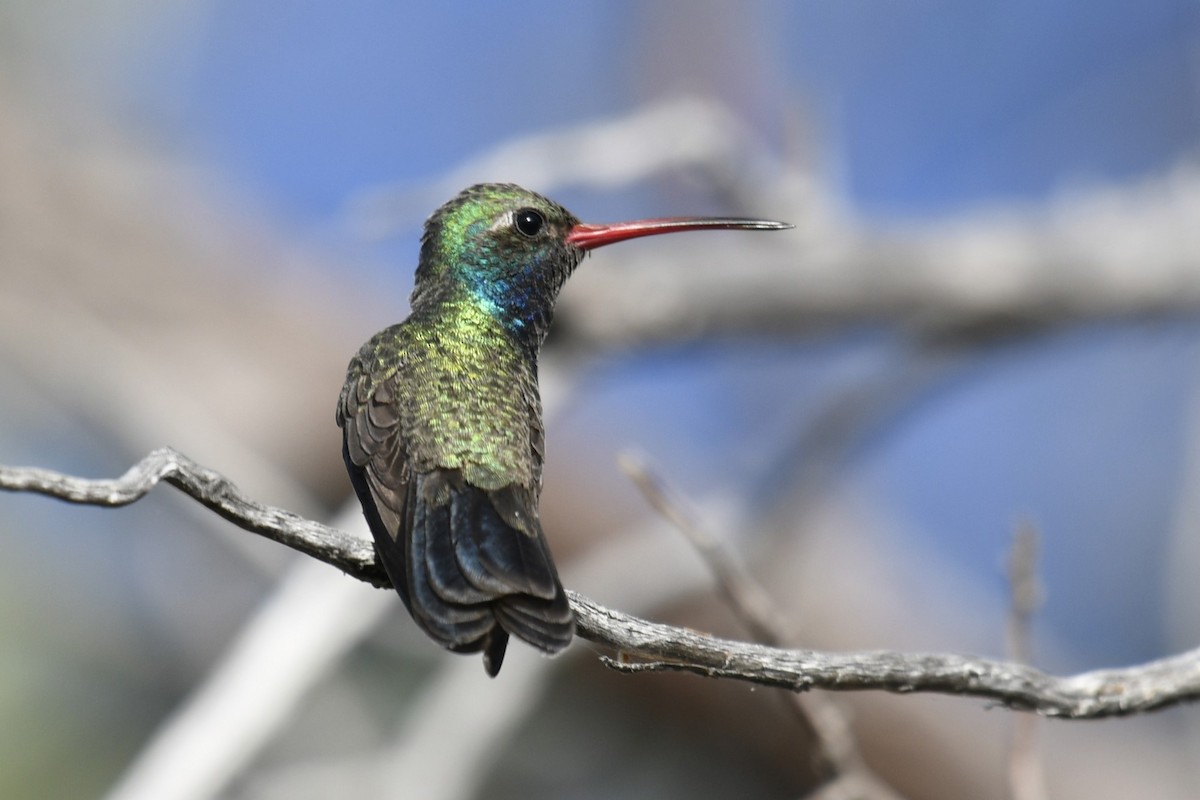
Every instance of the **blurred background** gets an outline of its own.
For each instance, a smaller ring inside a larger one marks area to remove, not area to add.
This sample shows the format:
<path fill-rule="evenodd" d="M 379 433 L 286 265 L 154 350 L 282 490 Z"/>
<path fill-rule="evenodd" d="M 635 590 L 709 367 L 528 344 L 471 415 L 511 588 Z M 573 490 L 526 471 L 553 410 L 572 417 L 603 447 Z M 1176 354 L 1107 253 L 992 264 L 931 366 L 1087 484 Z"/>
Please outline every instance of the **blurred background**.
<path fill-rule="evenodd" d="M 419 4 L 8 0 L 0 13 L 0 461 L 113 478 L 156 446 L 173 445 L 262 501 L 363 532 L 341 462 L 333 411 L 348 359 L 367 336 L 405 316 L 422 219 L 462 187 L 483 180 L 515 181 L 554 197 L 586 221 L 716 212 L 794 221 L 788 234 L 665 236 L 595 253 L 567 286 L 542 366 L 549 443 L 542 516 L 568 586 L 624 612 L 745 638 L 687 540 L 654 513 L 616 462 L 632 449 L 654 464 L 705 527 L 729 541 L 782 610 L 796 645 L 835 649 L 948 650 L 1004 658 L 1009 591 L 1004 564 L 1018 525 L 1038 530 L 1044 602 L 1032 625 L 1035 664 L 1058 673 L 1135 663 L 1193 647 L 1200 632 L 1200 505 L 1195 498 L 1200 469 L 1200 8 L 1188 0 L 1053 3 L 851 2 Z M 477 660 L 445 655 L 419 635 L 396 598 L 236 529 L 165 487 L 130 508 L 100 511 L 17 494 L 0 497 L 0 795 L 7 798 L 606 797 L 805 797 L 818 785 L 811 742 L 774 693 L 682 675 L 621 676 L 606 670 L 585 641 L 552 662 L 514 646 L 503 675 L 489 682 Z M 974 700 L 875 694 L 836 696 L 866 764 L 901 797 L 1005 798 L 1013 716 Z M 1195 797 L 1200 786 L 1200 727 L 1194 707 L 1105 724 L 1041 722 L 1036 743 L 1056 798 Z"/>

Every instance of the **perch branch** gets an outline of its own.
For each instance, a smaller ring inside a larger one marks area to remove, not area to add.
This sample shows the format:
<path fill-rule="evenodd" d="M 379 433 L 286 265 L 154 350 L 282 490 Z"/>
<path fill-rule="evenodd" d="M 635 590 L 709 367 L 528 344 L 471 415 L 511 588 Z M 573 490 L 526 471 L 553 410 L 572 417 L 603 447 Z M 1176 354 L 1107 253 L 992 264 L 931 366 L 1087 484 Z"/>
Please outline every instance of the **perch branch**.
<path fill-rule="evenodd" d="M 646 621 L 604 607 L 574 592 L 568 592 L 581 636 L 639 661 L 603 660 L 614 669 L 627 672 L 680 671 L 794 690 L 882 690 L 900 693 L 922 692 L 979 697 L 1011 709 L 1031 711 L 1048 716 L 1077 719 L 1132 715 L 1200 699 L 1200 649 L 1126 668 L 1099 670 L 1066 677 L 1053 676 L 1025 665 L 956 654 L 908 654 L 886 651 L 836 653 L 776 648 L 721 639 L 686 629 Z M 160 481 L 166 481 L 240 527 L 279 542 L 343 570 L 351 576 L 380 587 L 388 583 L 369 542 L 321 524 L 250 500 L 225 478 L 168 448 L 156 450 L 116 480 L 89 480 L 37 468 L 0 467 L 0 489 L 40 493 L 73 503 L 122 507 L 141 498 Z"/>
<path fill-rule="evenodd" d="M 158 448 L 116 479 L 83 479 L 40 468 L 0 467 L 0 489 L 39 493 L 75 504 L 117 507 L 128 505 L 142 498 L 160 482 L 166 482 L 243 529 L 263 536 L 337 567 L 350 575 L 379 587 L 391 586 L 387 576 L 376 562 L 372 543 L 285 510 L 264 505 L 249 498 L 224 476 L 200 465 L 171 448 Z"/>

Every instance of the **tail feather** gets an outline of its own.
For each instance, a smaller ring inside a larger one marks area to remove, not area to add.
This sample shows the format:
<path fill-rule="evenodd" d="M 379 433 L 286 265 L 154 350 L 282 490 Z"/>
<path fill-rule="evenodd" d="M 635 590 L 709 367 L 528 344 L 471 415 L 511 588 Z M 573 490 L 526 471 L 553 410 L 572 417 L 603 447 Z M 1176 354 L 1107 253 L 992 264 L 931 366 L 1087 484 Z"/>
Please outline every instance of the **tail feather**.
<path fill-rule="evenodd" d="M 496 619 L 505 630 L 548 654 L 554 654 L 568 646 L 574 634 L 574 618 L 565 594 L 561 593 L 550 601 L 525 595 L 512 595 L 499 600 L 494 607 Z"/>
<path fill-rule="evenodd" d="M 548 654 L 558 653 L 569 644 L 574 632 L 573 616 L 534 510 L 520 505 L 519 497 L 504 490 L 490 493 L 466 483 L 456 471 L 412 475 L 403 487 L 387 487 L 367 472 L 354 483 L 362 498 L 365 488 L 373 503 L 363 504 L 384 566 L 417 624 L 440 645 L 455 652 L 483 652 L 486 670 L 493 676 L 500 670 L 510 633 Z"/>
<path fill-rule="evenodd" d="M 501 626 L 495 626 L 486 641 L 483 650 L 483 658 L 485 669 L 489 676 L 493 678 L 497 676 L 502 665 L 510 635 Z"/>
<path fill-rule="evenodd" d="M 453 493 L 450 503 L 450 525 L 447 532 L 446 543 L 452 551 L 457 568 L 465 580 L 482 592 L 489 601 L 519 588 L 504 576 L 490 568 L 484 553 L 487 538 L 498 536 L 511 537 L 511 531 L 499 530 L 495 524 L 496 516 L 486 514 L 487 497 L 484 492 L 465 485 Z"/>
<path fill-rule="evenodd" d="M 482 649 L 485 640 L 494 625 L 493 616 L 486 605 L 457 603 L 447 600 L 437 592 L 431 574 L 427 551 L 428 543 L 447 535 L 449 523 L 449 510 L 444 507 L 431 507 L 419 501 L 415 503 L 412 529 L 408 538 L 407 581 L 413 617 L 429 635 L 449 649 L 462 652 L 473 652 Z"/>
<path fill-rule="evenodd" d="M 466 605 L 483 604 L 495 599 L 496 589 L 479 580 L 478 576 L 464 568 L 458 545 L 454 540 L 454 532 L 461 529 L 463 522 L 456 513 L 458 504 L 454 503 L 449 507 L 441 506 L 434 515 L 442 524 L 435 530 L 426 535 L 425 565 L 430 583 L 437 595 L 447 602 Z M 426 519 L 430 519 L 430 512 L 426 510 Z"/>
<path fill-rule="evenodd" d="M 451 530 L 459 566 L 471 583 L 498 596 L 513 594 L 528 594 L 549 600 L 562 591 L 543 533 L 535 517 L 532 531 L 514 528 L 500 516 L 492 502 L 492 494 L 467 486 L 453 494 Z"/>

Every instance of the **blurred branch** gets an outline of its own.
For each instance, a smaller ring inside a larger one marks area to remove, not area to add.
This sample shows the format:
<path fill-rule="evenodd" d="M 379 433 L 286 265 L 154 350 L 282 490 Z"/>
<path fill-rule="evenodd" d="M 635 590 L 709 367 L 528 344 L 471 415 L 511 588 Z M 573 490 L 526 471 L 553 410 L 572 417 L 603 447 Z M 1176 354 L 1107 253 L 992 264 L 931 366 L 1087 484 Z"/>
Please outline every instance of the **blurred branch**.
<path fill-rule="evenodd" d="M 1089 187 L 1024 210 L 989 208 L 947 220 L 893 224 L 857 221 L 838 193 L 802 166 L 782 160 L 733 111 L 713 100 L 679 96 L 618 116 L 505 141 L 431 184 L 381 186 L 357 195 L 348 205 L 345 219 L 369 236 L 385 235 L 398 227 L 414 227 L 432 209 L 466 185 L 485 179 L 516 181 L 548 194 L 579 185 L 606 191 L 672 173 L 703 181 L 737 213 L 767 215 L 797 224 L 796 230 L 782 237 L 698 237 L 661 246 L 648 243 L 578 271 L 557 305 L 558 345 L 573 340 L 601 348 L 729 333 L 809 332 L 849 324 L 883 321 L 940 340 L 973 341 L 1066 323 L 1194 313 L 1200 309 L 1200 262 L 1195 220 L 1200 214 L 1200 166 L 1186 161 L 1139 184 Z"/>
<path fill-rule="evenodd" d="M 1133 715 L 1200 699 L 1200 649 L 1128 668 L 1101 670 L 1064 677 L 1053 676 L 1024 665 L 954 654 L 907 654 L 885 651 L 838 653 L 782 649 L 721 639 L 689 630 L 642 620 L 602 606 L 574 592 L 569 592 L 581 637 L 618 651 L 623 659 L 601 658 L 612 669 L 625 672 L 682 671 L 799 691 L 817 688 L 833 690 L 882 690 L 900 693 L 922 692 L 980 697 L 1010 709 L 1032 711 L 1048 716 L 1078 719 Z M 160 481 L 166 481 L 235 524 L 344 570 L 348 575 L 380 587 L 388 584 L 384 572 L 375 561 L 371 542 L 249 499 L 220 474 L 200 466 L 168 447 L 153 452 L 118 479 L 89 480 L 38 468 L 0 467 L 0 489 L 40 493 L 74 503 L 118 507 L 138 500 Z"/>
<path fill-rule="evenodd" d="M 623 453 L 619 459 L 621 468 L 630 478 L 653 508 L 674 525 L 694 547 L 716 579 L 730 607 L 756 640 L 763 644 L 776 647 L 782 646 L 787 638 L 785 620 L 766 593 L 741 562 L 737 560 L 723 543 L 698 524 L 690 513 L 671 494 L 664 479 L 646 463 L 645 459 L 633 453 Z"/>
<path fill-rule="evenodd" d="M 747 124 L 722 104 L 698 96 L 683 96 L 640 107 L 627 114 L 537 133 L 500 143 L 429 184 L 413 187 L 406 184 L 381 185 L 358 192 L 348 201 L 343 216 L 350 227 L 369 239 L 391 235 L 400 228 L 417 226 L 431 211 L 464 187 L 485 180 L 516 182 L 548 195 L 574 185 L 611 190 L 674 171 L 700 170 L 722 194 L 741 206 L 740 213 L 749 214 L 765 203 L 763 186 L 784 172 L 777 159 Z"/>
<path fill-rule="evenodd" d="M 665 480 L 640 456 L 630 453 L 621 455 L 620 465 L 650 504 L 683 534 L 697 551 L 713 574 L 730 607 L 759 643 L 777 647 L 784 646 L 788 637 L 784 618 L 765 590 L 723 541 L 701 526 L 669 489 Z M 875 776 L 862 757 L 845 714 L 834 702 L 819 694 L 806 695 L 787 693 L 788 706 L 802 729 L 814 743 L 813 764 L 823 784 L 813 797 L 825 800 L 841 797 L 876 798 L 880 800 L 897 800 L 901 796 Z"/>
<path fill-rule="evenodd" d="M 1038 550 L 1038 533 L 1031 523 L 1023 522 L 1015 530 L 1008 566 L 1008 575 L 1011 597 L 1011 605 L 1006 634 L 1008 656 L 1016 663 L 1032 663 L 1030 624 L 1033 615 L 1041 603 L 1043 592 L 1036 574 Z M 1036 717 L 1024 715 L 1015 719 L 1009 756 L 1008 773 L 1011 800 L 1046 800 L 1048 796 L 1043 768 L 1036 745 Z"/>
<path fill-rule="evenodd" d="M 883 321 L 936 339 L 975 340 L 1067 323 L 1189 313 L 1200 311 L 1200 275 L 1194 219 L 1200 212 L 1200 168 L 1186 163 L 1138 185 L 1095 189 L 1024 211 L 983 211 L 949 220 L 890 226 L 862 223 L 838 212 L 832 194 L 788 203 L 788 193 L 763 187 L 766 214 L 797 224 L 796 231 L 777 237 L 719 237 L 671 242 L 669 247 L 649 243 L 577 273 L 558 306 L 563 332 L 590 343 L 607 346 L 720 334 L 755 332 L 808 332 L 841 325 Z"/>
<path fill-rule="evenodd" d="M 328 675 L 341 656 L 358 642 L 392 606 L 387 598 L 308 559 L 296 559 L 224 652 L 138 752 L 104 800 L 202 800 L 225 796 L 229 785 L 242 775 L 281 726 L 285 725 L 299 696 L 310 686 Z"/>

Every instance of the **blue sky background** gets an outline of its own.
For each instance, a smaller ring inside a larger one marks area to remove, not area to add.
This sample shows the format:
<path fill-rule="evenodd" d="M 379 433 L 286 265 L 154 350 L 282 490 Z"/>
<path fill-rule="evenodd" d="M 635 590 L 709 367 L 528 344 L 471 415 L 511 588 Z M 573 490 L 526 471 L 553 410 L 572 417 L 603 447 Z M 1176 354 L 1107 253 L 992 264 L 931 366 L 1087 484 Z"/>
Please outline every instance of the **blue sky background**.
<path fill-rule="evenodd" d="M 799 117 L 820 170 L 852 213 L 876 224 L 912 224 L 1005 204 L 1033 207 L 1080 188 L 1144 179 L 1195 155 L 1200 122 L 1197 80 L 1200 6 L 1181 0 L 1106 2 L 763 2 L 726 6 L 683 3 L 398 4 L 376 0 L 340 4 L 263 0 L 211 3 L 196 18 L 162 12 L 162 30 L 114 56 L 116 95 L 149 130 L 216 166 L 277 212 L 329 245 L 361 251 L 341 222 L 346 202 L 358 192 L 381 183 L 422 184 L 508 138 L 627 112 L 643 102 L 687 90 L 715 95 L 744 116 L 765 140 L 782 149 Z M 1177 486 L 1181 435 L 1199 339 L 1191 323 L 1150 323 L 1134 327 L 1093 327 L 988 350 L 972 365 L 935 384 L 904 416 L 863 444 L 852 480 L 872 488 L 921 536 L 1001 592 L 1000 565 L 1014 520 L 1026 514 L 1045 526 L 1050 601 L 1042 618 L 1094 659 L 1129 660 L 1163 652 L 1162 608 L 1160 547 Z M 807 393 L 823 393 L 845 359 L 864 350 L 883 366 L 895 344 L 850 332 L 830 343 L 723 343 L 657 351 L 612 365 L 593 383 L 602 418 L 619 420 L 616 439 L 651 442 L 692 488 L 770 483 L 774 463 L 758 456 L 778 437 L 777 421 L 803 417 Z M 403 307 L 418 232 L 414 227 L 372 248 L 370 280 Z M 704 443 L 730 455 L 736 471 L 713 466 L 685 432 L 706 423 L 714 433 Z M 634 199 L 630 215 L 663 210 L 652 193 Z M 575 194 L 579 213 L 607 207 L 602 196 Z M 1142 588 L 1115 594 L 1120 583 Z M 737 458 L 739 444 L 756 457 Z"/>
<path fill-rule="evenodd" d="M 110 4 L 74 3 L 69 14 L 36 3 L 0 5 L 0 48 L 28 35 L 29 70 L 44 69 L 154 145 L 211 171 L 254 208 L 316 247 L 337 280 L 403 315 L 417 251 L 417 221 L 384 242 L 364 242 L 345 222 L 347 202 L 381 184 L 421 187 L 501 142 L 551 128 L 610 118 L 685 92 L 714 97 L 738 113 L 781 158 L 798 148 L 854 220 L 877 227 L 920 226 L 998 207 L 1036 212 L 1089 187 L 1135 184 L 1196 160 L 1200 131 L 1200 5 L 1192 0 L 1015 0 L 1005 3 L 872 0 L 719 3 L 657 2 L 394 3 L 383 0 L 263 0 L 168 4 L 128 0 Z M 979 622 L 1002 651 L 1003 563 L 1015 522 L 1029 517 L 1042 531 L 1047 599 L 1036 628 L 1055 642 L 1038 663 L 1062 671 L 1131 662 L 1180 649 L 1168 597 L 1171 525 L 1183 495 L 1186 438 L 1194 411 L 1200 328 L 1192 318 L 1120 323 L 1090 324 L 984 347 L 902 402 L 852 442 L 836 488 L 869 497 L 892 525 L 898 552 L 935 552 L 993 600 L 998 616 Z M 914 348 L 897 333 L 872 328 L 785 339 L 763 337 L 665 346 L 600 358 L 550 439 L 551 464 L 585 459 L 612 483 L 626 483 L 612 466 L 615 453 L 636 442 L 691 494 L 732 491 L 765 503 L 787 499 L 801 435 L 836 393 L 909 365 Z M 97 600 L 79 609 L 66 591 L 40 610 L 94 631 L 94 642 L 73 630 L 52 646 L 96 652 L 123 685 L 142 732 L 177 699 L 183 679 L 156 687 L 161 708 L 138 707 L 151 694 L 125 662 L 160 641 L 147 625 L 125 642 L 99 624 L 114 605 L 138 619 L 153 616 L 130 578 L 129 537 L 79 544 L 77 527 L 101 512 L 12 502 L 13 545 L 35 562 L 49 523 L 66 585 Z M 654 184 L 611 193 L 575 188 L 559 198 L 586 219 L 722 210 L 673 186 Z M 43 465 L 68 465 L 64 451 L 76 448 L 80 474 L 117 474 L 106 433 L 77 420 L 46 433 L 23 427 L 5 436 Z M 209 587 L 204 545 L 191 543 L 178 592 L 163 590 L 168 602 L 191 603 Z M 139 507 L 148 539 L 170 524 L 177 507 L 152 497 Z M 161 659 L 192 680 L 200 646 Z M 209 645 L 236 623 L 224 618 L 205 633 Z M 29 675 L 55 676 L 30 655 Z M 40 412 L 43 399 L 30 395 L 15 402 Z M 262 590 L 250 579 L 225 597 Z M 43 679 L 46 695 L 58 694 L 58 679 Z M 54 651 L 54 670 L 74 668 Z"/>
<path fill-rule="evenodd" d="M 688 3 L 524 3 L 519 9 L 480 2 L 439 7 L 367 1 L 336 5 L 279 2 L 215 2 L 182 67 L 143 63 L 144 99 L 154 113 L 171 106 L 177 122 L 198 146 L 304 215 L 331 215 L 349 193 L 382 180 L 427 181 L 504 138 L 626 111 L 638 101 L 685 85 L 717 91 L 745 110 L 767 135 L 779 135 L 784 115 L 799 105 L 814 116 L 845 180 L 842 188 L 855 208 L 868 214 L 906 217 L 943 213 L 982 203 L 1043 198 L 1072 183 L 1129 179 L 1163 168 L 1194 148 L 1200 117 L 1193 91 L 1198 7 L 1182 0 L 1153 0 L 1133 6 L 1117 2 L 1007 3 L 945 2 L 743 3 L 726 46 L 737 63 L 715 64 L 677 49 L 710 39 L 694 21 L 712 10 Z M 684 76 L 653 51 L 658 46 L 697 72 Z"/>

